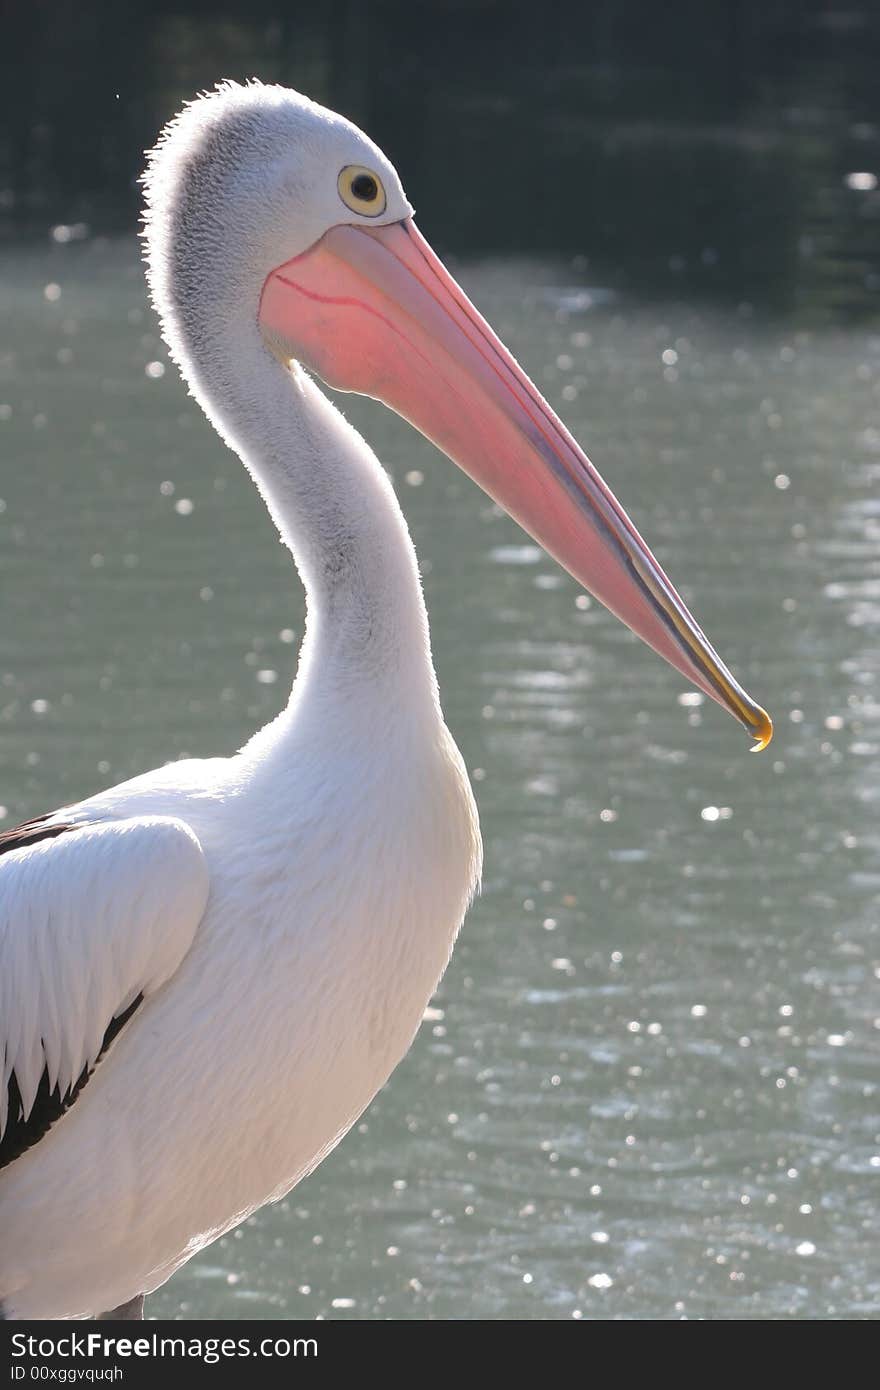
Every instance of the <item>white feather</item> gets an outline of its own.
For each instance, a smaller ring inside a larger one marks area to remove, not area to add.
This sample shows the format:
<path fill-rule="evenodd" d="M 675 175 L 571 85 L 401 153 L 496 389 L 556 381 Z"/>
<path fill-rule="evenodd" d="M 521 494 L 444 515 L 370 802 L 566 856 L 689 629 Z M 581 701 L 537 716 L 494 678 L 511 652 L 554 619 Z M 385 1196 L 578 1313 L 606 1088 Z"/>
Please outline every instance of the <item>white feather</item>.
<path fill-rule="evenodd" d="M 0 1029 L 4 1055 L 4 1089 L 13 1070 L 20 1086 L 24 1116 L 28 1116 L 44 1069 L 48 1069 L 50 1087 L 68 1093 L 86 1067 L 94 1065 L 109 1023 L 139 994 L 149 995 L 171 977 L 189 948 L 208 899 L 207 867 L 196 837 L 182 822 L 168 818 L 147 817 L 84 825 L 4 855 L 0 875 Z"/>

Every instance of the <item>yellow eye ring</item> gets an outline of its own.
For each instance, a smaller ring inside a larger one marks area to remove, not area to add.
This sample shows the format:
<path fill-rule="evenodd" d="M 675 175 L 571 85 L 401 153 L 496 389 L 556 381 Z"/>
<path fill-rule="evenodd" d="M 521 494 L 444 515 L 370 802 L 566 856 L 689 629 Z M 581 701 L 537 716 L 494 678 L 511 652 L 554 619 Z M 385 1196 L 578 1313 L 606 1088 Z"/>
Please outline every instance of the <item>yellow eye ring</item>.
<path fill-rule="evenodd" d="M 385 191 L 380 178 L 371 170 L 359 165 L 350 165 L 343 168 L 338 177 L 338 192 L 345 206 L 357 214 L 372 217 L 380 216 L 385 210 L 387 201 Z"/>

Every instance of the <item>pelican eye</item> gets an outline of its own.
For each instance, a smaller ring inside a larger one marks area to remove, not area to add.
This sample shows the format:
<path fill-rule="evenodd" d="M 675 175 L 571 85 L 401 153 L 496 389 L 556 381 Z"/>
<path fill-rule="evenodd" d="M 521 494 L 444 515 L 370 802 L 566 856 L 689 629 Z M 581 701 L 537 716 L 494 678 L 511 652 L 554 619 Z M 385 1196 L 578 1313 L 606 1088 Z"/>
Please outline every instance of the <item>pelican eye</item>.
<path fill-rule="evenodd" d="M 360 201 L 372 202 L 378 197 L 378 186 L 374 177 L 366 174 L 360 174 L 353 179 L 350 186 L 352 195 Z"/>
<path fill-rule="evenodd" d="M 338 189 L 341 199 L 350 210 L 365 216 L 377 216 L 385 211 L 387 201 L 384 188 L 378 176 L 370 170 L 361 166 L 351 165 L 341 169 L 338 180 Z"/>

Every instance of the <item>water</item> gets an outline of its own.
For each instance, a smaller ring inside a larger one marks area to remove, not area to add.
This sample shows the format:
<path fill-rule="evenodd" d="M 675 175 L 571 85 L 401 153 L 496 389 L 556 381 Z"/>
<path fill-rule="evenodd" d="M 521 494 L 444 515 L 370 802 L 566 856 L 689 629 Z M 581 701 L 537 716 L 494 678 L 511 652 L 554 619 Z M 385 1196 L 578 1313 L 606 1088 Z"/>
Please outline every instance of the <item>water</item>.
<path fill-rule="evenodd" d="M 586 294 L 563 262 L 493 261 L 464 265 L 461 278 L 620 494 L 726 658 L 778 723 L 769 752 L 752 758 L 741 730 L 717 708 L 693 703 L 678 677 L 576 587 L 456 470 L 381 406 L 347 397 L 346 407 L 394 474 L 423 565 L 444 709 L 474 778 L 487 850 L 484 888 L 414 1048 L 355 1131 L 302 1187 L 194 1260 L 151 1301 L 162 1316 L 390 1318 L 834 1318 L 875 1316 L 880 1295 L 877 898 L 880 858 L 876 813 L 880 718 L 876 629 L 880 599 L 880 338 L 867 329 L 814 330 L 729 309 Z M 8 335 L 0 366 L 0 792 L 6 825 L 176 756 L 229 753 L 279 707 L 292 674 L 303 615 L 299 590 L 253 488 L 185 395 L 158 342 L 132 240 L 81 242 L 4 253 L 0 310 Z"/>

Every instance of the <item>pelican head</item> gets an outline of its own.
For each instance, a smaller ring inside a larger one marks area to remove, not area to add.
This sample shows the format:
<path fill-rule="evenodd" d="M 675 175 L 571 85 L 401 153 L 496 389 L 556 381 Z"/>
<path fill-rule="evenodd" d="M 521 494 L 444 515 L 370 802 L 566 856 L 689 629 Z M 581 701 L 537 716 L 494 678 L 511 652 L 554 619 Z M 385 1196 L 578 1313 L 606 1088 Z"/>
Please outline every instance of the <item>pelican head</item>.
<path fill-rule="evenodd" d="M 626 513 L 569 432 L 447 271 L 416 228 L 399 176 L 383 153 L 351 122 L 280 86 L 226 84 L 187 107 L 166 129 L 147 170 L 147 258 L 151 287 L 173 355 L 185 360 L 192 333 L 206 334 L 205 312 L 223 326 L 234 319 L 284 362 L 311 370 L 333 388 L 373 396 L 407 419 L 476 481 L 585 587 L 688 680 L 737 718 L 761 748 L 769 742 L 773 724 L 723 664 Z"/>

